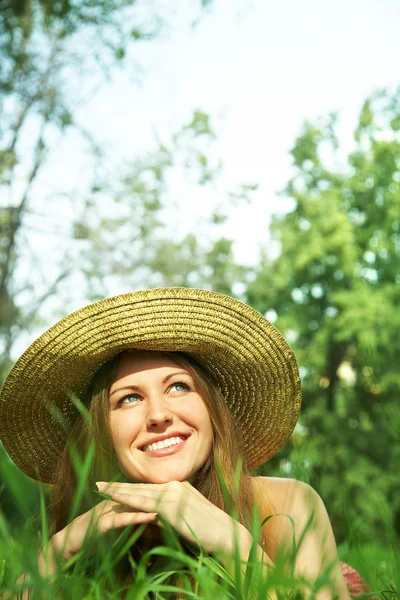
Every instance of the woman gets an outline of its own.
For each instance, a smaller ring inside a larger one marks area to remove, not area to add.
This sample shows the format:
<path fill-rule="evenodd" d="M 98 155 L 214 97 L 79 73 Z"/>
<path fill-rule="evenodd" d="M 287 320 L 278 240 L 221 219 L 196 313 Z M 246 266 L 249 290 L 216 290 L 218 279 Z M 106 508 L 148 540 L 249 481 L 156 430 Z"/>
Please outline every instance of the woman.
<path fill-rule="evenodd" d="M 0 437 L 11 458 L 27 474 L 54 485 L 52 508 L 54 534 L 50 542 L 50 567 L 41 553 L 38 561 L 42 572 L 57 569 L 56 560 L 69 560 L 80 551 L 89 531 L 99 535 L 131 525 L 154 524 L 150 531 L 170 525 L 185 541 L 211 555 L 219 555 L 229 570 L 236 547 L 245 566 L 254 540 L 249 530 L 255 505 L 262 527 L 256 550 L 258 560 L 269 573 L 279 553 L 293 556 L 293 534 L 297 541 L 307 531 L 295 555 L 294 574 L 315 581 L 323 570 L 331 567 L 331 585 L 319 591 L 317 598 L 349 598 L 336 553 L 334 537 L 323 503 L 309 486 L 293 480 L 249 476 L 249 471 L 267 461 L 285 442 L 294 428 L 300 409 L 300 380 L 294 354 L 278 331 L 256 311 L 234 299 L 213 292 L 183 288 L 163 288 L 118 296 L 87 306 L 59 322 L 34 342 L 17 362 L 6 381 L 0 396 Z M 94 446 L 93 468 L 89 478 L 107 498 L 68 522 L 77 487 L 75 463 L 86 456 L 93 442 Z M 217 468 L 221 469 L 235 518 L 229 514 Z M 241 457 L 243 462 L 239 486 L 235 486 L 235 470 Z"/>

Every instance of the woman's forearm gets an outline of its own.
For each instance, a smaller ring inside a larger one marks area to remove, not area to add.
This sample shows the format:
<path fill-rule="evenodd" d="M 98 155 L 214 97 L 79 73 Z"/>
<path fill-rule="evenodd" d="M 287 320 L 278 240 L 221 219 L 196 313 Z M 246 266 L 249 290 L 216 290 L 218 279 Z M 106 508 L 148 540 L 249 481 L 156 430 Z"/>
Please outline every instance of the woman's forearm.
<path fill-rule="evenodd" d="M 62 550 L 62 541 L 60 536 L 57 534 L 49 540 L 47 547 L 40 549 L 37 560 L 37 572 L 40 577 L 45 579 L 56 574 L 59 568 L 60 562 L 60 553 Z M 31 576 L 29 572 L 25 572 L 17 579 L 16 584 L 21 586 L 26 585 L 26 587 L 17 592 L 7 592 L 0 596 L 0 600 L 29 600 L 29 599 L 34 591 L 34 587 Z"/>
<path fill-rule="evenodd" d="M 255 565 L 257 570 L 257 565 L 259 568 L 259 573 L 264 579 L 274 566 L 274 563 L 268 555 L 258 543 L 255 544 L 251 534 L 243 525 L 237 524 L 235 533 L 231 540 L 228 540 L 219 554 L 219 559 L 224 567 L 233 578 L 237 577 L 237 561 L 240 561 L 240 570 L 241 584 L 245 583 L 246 571 L 250 562 Z M 267 600 L 277 600 L 276 593 L 272 590 L 268 592 Z"/>

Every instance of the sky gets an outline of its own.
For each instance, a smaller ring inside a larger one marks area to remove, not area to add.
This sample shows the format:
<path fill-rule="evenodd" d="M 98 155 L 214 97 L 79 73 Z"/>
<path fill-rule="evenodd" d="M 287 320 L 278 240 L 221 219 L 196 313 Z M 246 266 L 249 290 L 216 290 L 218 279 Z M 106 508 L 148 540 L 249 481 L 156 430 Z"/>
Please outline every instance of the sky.
<path fill-rule="evenodd" d="M 229 220 L 220 232 L 235 240 L 235 256 L 242 264 L 256 264 L 262 248 L 273 252 L 268 230 L 271 215 L 290 209 L 290 203 L 279 195 L 292 173 L 289 151 L 305 120 L 314 120 L 333 111 L 340 111 L 339 134 L 344 154 L 352 148 L 352 132 L 364 100 L 376 89 L 400 85 L 400 2 L 396 0 L 288 0 L 215 0 L 210 9 L 201 15 L 195 27 L 190 26 L 198 12 L 199 0 L 143 0 L 137 4 L 144 22 L 151 20 L 151 15 L 162 10 L 167 21 L 164 33 L 155 40 L 133 44 L 127 59 L 99 85 L 94 76 L 88 76 L 87 87 L 97 89 L 78 110 L 76 117 L 107 151 L 110 171 L 119 172 L 129 163 L 157 146 L 157 137 L 168 142 L 172 134 L 190 121 L 195 109 L 208 112 L 217 137 L 212 154 L 223 161 L 222 189 L 233 189 L 240 183 L 260 184 L 251 203 L 237 206 L 231 211 Z M 51 273 L 51 260 L 61 248 L 63 222 L 68 210 L 62 203 L 62 194 L 72 194 L 84 184 L 90 159 L 75 135 L 66 135 L 52 153 L 44 175 L 39 180 L 34 193 L 42 199 L 41 211 L 31 217 L 37 228 L 36 248 L 41 250 L 47 273 Z M 218 190 L 213 192 L 176 179 L 172 184 L 173 207 L 164 215 L 173 235 L 182 236 L 203 221 L 220 200 Z M 54 219 L 53 231 L 41 228 L 44 213 Z M 77 296 L 75 308 L 87 303 Z M 22 268 L 21 277 L 30 277 Z"/>
<path fill-rule="evenodd" d="M 225 230 L 235 239 L 238 260 L 254 264 L 267 237 L 270 214 L 288 209 L 290 205 L 277 195 L 291 175 L 290 149 L 305 120 L 313 120 L 332 111 L 340 112 L 339 131 L 344 150 L 351 150 L 352 132 L 362 103 L 376 88 L 399 85 L 400 43 L 400 3 L 396 0 L 279 0 L 215 0 L 215 4 L 194 29 L 187 26 L 194 13 L 181 11 L 181 1 L 169 3 L 175 8 L 170 32 L 159 40 L 137 46 L 125 65 L 92 99 L 79 116 L 108 148 L 115 162 L 129 160 L 154 146 L 154 132 L 165 139 L 190 119 L 195 108 L 209 112 L 218 137 L 214 151 L 223 161 L 227 186 L 242 182 L 260 184 L 251 206 L 244 206 L 233 211 Z M 183 235 L 194 215 L 205 216 L 215 199 L 211 195 L 207 200 L 203 190 L 190 190 L 189 199 L 185 189 L 177 188 L 177 209 L 173 221 Z M 141 65 L 143 75 L 138 77 L 137 64 Z"/>
<path fill-rule="evenodd" d="M 351 149 L 353 129 L 363 102 L 375 89 L 399 85 L 400 41 L 400 2 L 396 0 L 285 0 L 215 0 L 210 9 L 202 13 L 195 28 L 190 25 L 198 13 L 199 0 L 143 0 L 137 4 L 142 20 L 151 24 L 152 14 L 164 14 L 166 23 L 163 34 L 155 40 L 134 44 L 122 67 L 110 72 L 108 80 L 100 82 L 89 76 L 87 87 L 98 89 L 77 112 L 78 119 L 108 153 L 110 171 L 119 172 L 122 167 L 157 146 L 156 137 L 168 142 L 173 133 L 190 121 L 194 110 L 199 109 L 208 113 L 218 138 L 212 149 L 215 158 L 223 161 L 223 187 L 229 190 L 242 183 L 259 184 L 251 204 L 234 207 L 222 233 L 234 239 L 236 256 L 239 262 L 254 264 L 269 243 L 268 228 L 272 214 L 288 210 L 291 204 L 279 195 L 292 173 L 289 151 L 305 120 L 314 120 L 333 111 L 340 112 L 339 133 L 344 153 Z M 61 192 L 74 191 L 86 178 L 88 158 L 73 135 L 65 138 L 53 154 L 45 177 L 40 180 L 39 193 L 47 202 Z M 177 180 L 171 195 L 174 199 L 173 209 L 165 215 L 179 238 L 189 231 L 194 222 L 204 220 L 218 201 L 218 191 L 212 193 Z M 58 197 L 59 209 L 62 213 L 61 201 Z"/>

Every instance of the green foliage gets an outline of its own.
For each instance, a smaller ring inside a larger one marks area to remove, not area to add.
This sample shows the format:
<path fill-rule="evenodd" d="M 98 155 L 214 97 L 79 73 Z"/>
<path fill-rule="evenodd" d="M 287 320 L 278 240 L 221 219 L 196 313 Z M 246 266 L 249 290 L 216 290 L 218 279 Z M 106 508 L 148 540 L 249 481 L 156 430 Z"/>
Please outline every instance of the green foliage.
<path fill-rule="evenodd" d="M 400 139 L 396 125 L 400 112 L 400 89 L 391 95 L 384 92 L 377 93 L 364 104 L 356 130 L 354 148 L 343 167 L 335 131 L 336 116 L 305 126 L 292 151 L 296 171 L 284 193 L 294 201 L 290 213 L 274 218 L 271 233 L 280 246 L 280 254 L 274 261 L 264 257 L 255 280 L 248 288 L 248 301 L 263 314 L 273 309 L 278 316 L 276 324 L 292 344 L 301 368 L 304 393 L 304 406 L 300 423 L 290 443 L 266 468 L 269 474 L 283 468 L 284 472 L 306 479 L 320 492 L 326 503 L 338 541 L 347 540 L 352 524 L 357 523 L 360 540 L 387 542 L 387 519 L 398 536 L 400 532 L 399 435 L 400 418 L 399 397 L 400 377 L 398 366 L 400 359 L 399 330 L 400 276 Z M 293 471 L 294 457 L 302 466 L 300 474 Z"/>
<path fill-rule="evenodd" d="M 254 514 L 251 530 L 254 542 L 247 563 L 243 563 L 237 550 L 229 564 L 226 556 L 206 554 L 177 535 L 167 522 L 162 521 L 162 526 L 142 526 L 126 528 L 122 531 L 111 531 L 106 535 L 97 533 L 94 527 L 88 535 L 80 552 L 65 563 L 56 555 L 57 572 L 47 577 L 38 573 L 38 552 L 41 547 L 45 556 L 48 551 L 49 531 L 45 508 L 45 489 L 38 490 L 41 507 L 40 518 L 34 523 L 30 517 L 30 507 L 27 499 L 31 493 L 31 483 L 26 477 L 16 480 L 12 472 L 5 469 L 1 474 L 8 487 L 13 489 L 14 510 L 21 515 L 17 526 L 6 519 L 0 509 L 0 593 L 11 593 L 12 598 L 28 588 L 32 599 L 52 598 L 60 594 L 64 599 L 85 598 L 89 600 L 126 598 L 134 600 L 156 598 L 160 600 L 177 597 L 210 600 L 217 598 L 229 600 L 264 600 L 274 590 L 277 600 L 292 598 L 315 598 L 322 587 L 329 586 L 330 568 L 324 569 L 314 584 L 301 577 L 294 576 L 287 567 L 301 546 L 301 538 L 295 541 L 292 556 L 278 555 L 274 570 L 264 569 L 256 553 L 259 536 L 259 518 Z M 386 599 L 394 598 L 399 588 L 398 571 L 398 558 L 391 547 L 381 548 L 375 544 L 360 548 L 346 545 L 341 550 L 342 558 L 350 559 L 366 577 L 379 598 Z M 80 493 L 85 493 L 88 469 L 93 455 L 77 466 Z M 147 541 L 140 552 L 134 552 L 135 548 L 143 539 Z M 27 578 L 16 582 L 23 572 Z"/>
<path fill-rule="evenodd" d="M 113 284 L 125 278 L 125 288 L 148 285 L 149 269 L 155 267 L 154 284 L 163 284 L 162 264 L 156 253 L 166 250 L 162 214 L 167 202 L 168 179 L 178 169 L 192 173 L 199 186 L 214 183 L 221 167 L 207 158 L 207 141 L 214 138 L 208 115 L 200 111 L 194 113 L 192 121 L 173 137 L 168 148 L 160 143 L 159 148 L 116 175 L 109 173 L 106 154 L 75 117 L 88 92 L 88 81 L 103 81 L 111 75 L 117 63 L 129 54 L 131 43 L 151 40 L 164 26 L 164 15 L 170 14 L 160 5 L 155 5 L 145 18 L 135 2 L 124 0 L 85 1 L 81 2 L 34 0 L 3 0 L 0 12 L 0 191 L 2 206 L 0 217 L 0 383 L 10 368 L 12 350 L 19 338 L 32 327 L 52 321 L 46 306 L 62 294 L 63 300 L 50 314 L 64 315 L 68 311 L 70 298 L 82 287 L 82 303 L 115 292 Z M 60 189 L 60 213 L 67 213 L 67 219 L 59 218 L 56 193 L 51 199 L 42 199 L 42 187 L 53 151 L 64 136 L 71 131 L 91 156 L 93 171 L 87 173 L 86 189 L 77 185 L 70 198 Z M 36 227 L 41 216 L 40 231 L 57 237 L 60 243 L 51 265 L 41 259 Z M 174 260 L 184 262 L 188 247 L 186 241 L 181 248 L 176 241 L 169 246 L 169 259 L 165 264 L 165 282 Z M 184 286 L 197 267 L 192 257 L 186 273 L 180 280 Z M 194 237 L 191 243 L 199 256 L 200 246 Z M 201 13 L 208 3 L 193 4 Z"/>
<path fill-rule="evenodd" d="M 15 533 L 20 531 L 22 524 L 26 523 L 31 526 L 36 517 L 39 506 L 39 485 L 14 467 L 15 466 L 8 457 L 1 443 L 0 445 L 0 518 L 7 516 L 7 527 Z"/>
<path fill-rule="evenodd" d="M 97 52 L 104 63 L 110 45 L 106 37 L 112 33 L 120 45 L 125 43 L 122 9 L 127 6 L 127 2 L 106 0 L 99 2 L 50 2 L 5 0 L 1 3 L 0 24 L 0 193 L 4 198 L 0 218 L 0 356 L 0 381 L 10 367 L 10 355 L 13 345 L 20 334 L 34 318 L 39 308 L 56 290 L 59 283 L 65 276 L 63 268 L 53 279 L 53 285 L 41 286 L 42 274 L 30 243 L 29 217 L 36 212 L 33 203 L 34 188 L 51 152 L 56 134 L 62 135 L 72 127 L 79 128 L 75 122 L 74 111 L 79 103 L 78 91 L 89 63 L 94 61 Z M 29 282 L 17 283 L 19 266 L 25 257 L 32 257 L 32 278 Z M 23 310 L 18 297 L 25 294 Z M 130 13 L 130 25 L 138 18 Z M 82 138 L 89 139 L 85 132 L 80 131 Z M 76 82 L 77 88 L 71 87 L 71 81 Z M 72 44 L 71 34 L 77 36 Z M 139 29 L 146 33 L 145 25 Z M 92 143 L 92 151 L 97 150 Z"/>
<path fill-rule="evenodd" d="M 231 194 L 223 191 L 219 209 L 221 218 L 216 220 L 214 214 L 203 224 L 204 236 L 201 225 L 181 238 L 175 236 L 175 220 L 179 221 L 179 215 L 170 219 L 174 211 L 174 198 L 170 195 L 169 182 L 171 178 L 182 177 L 197 187 L 213 185 L 217 187 L 221 164 L 206 158 L 206 153 L 215 137 L 207 115 L 197 110 L 190 122 L 173 135 L 169 143 L 160 143 L 159 147 L 127 166 L 125 174 L 120 174 L 120 183 L 111 185 L 98 179 L 90 194 L 81 205 L 72 226 L 73 252 L 77 272 L 83 275 L 82 284 L 86 298 L 93 300 L 114 294 L 116 289 L 134 290 L 139 287 L 172 286 L 204 286 L 230 294 L 236 281 L 242 277 L 243 269 L 235 264 L 231 239 L 218 239 L 218 226 L 222 223 L 231 203 Z M 247 195 L 253 190 L 250 186 Z"/>
<path fill-rule="evenodd" d="M 399 354 L 400 244 L 400 89 L 393 93 L 379 92 L 364 103 L 354 135 L 354 148 L 344 162 L 336 134 L 337 114 L 305 125 L 292 150 L 295 172 L 284 193 L 294 204 L 288 214 L 274 218 L 271 231 L 281 250 L 277 259 L 262 258 L 254 280 L 247 287 L 247 301 L 262 313 L 279 315 L 275 325 L 288 337 L 296 352 L 303 376 L 304 404 L 301 420 L 290 442 L 266 467 L 267 473 L 299 477 L 311 483 L 323 496 L 345 559 L 359 567 L 374 589 L 399 589 L 398 566 L 391 550 L 400 532 L 400 494 L 398 472 L 400 461 Z M 115 183 L 102 162 L 98 162 L 91 189 L 70 199 L 74 217 L 67 224 L 67 248 L 55 274 L 46 279 L 37 263 L 29 218 L 37 209 L 33 189 L 52 149 L 53 134 L 63 135 L 76 124 L 77 91 L 88 67 L 96 63 L 108 76 L 110 68 L 127 57 L 129 43 L 152 38 L 161 28 L 161 18 L 153 18 L 145 25 L 135 19 L 135 2 L 103 0 L 96 2 L 62 2 L 4 0 L 0 7 L 0 191 L 15 194 L 0 216 L 0 381 L 8 373 L 14 342 L 47 312 L 47 300 L 61 301 L 54 310 L 62 317 L 68 310 L 71 290 L 81 289 L 87 301 L 112 293 L 123 282 L 126 289 L 159 285 L 205 286 L 232 295 L 238 282 L 248 282 L 245 270 L 235 263 L 231 240 L 216 236 L 233 202 L 248 201 L 257 186 L 243 185 L 233 192 L 223 191 L 228 201 L 212 209 L 203 241 L 199 229 L 177 240 L 166 228 L 165 214 L 173 208 L 168 182 L 177 173 L 199 186 L 216 185 L 222 165 L 209 159 L 209 145 L 215 137 L 208 115 L 198 109 L 190 122 L 165 143 L 124 169 Z M 38 486 L 18 472 L 1 451 L 0 580 L 11 582 L 21 567 L 31 570 L 39 538 L 33 537 L 31 516 L 39 505 Z M 235 597 L 232 580 L 209 562 L 191 564 L 181 557 L 179 569 L 198 578 L 200 587 L 215 598 L 222 578 L 224 597 Z M 103 597 L 100 580 L 61 575 L 70 596 Z M 157 586 L 166 585 L 160 573 L 148 577 L 142 564 L 136 598 L 147 594 L 146 580 Z M 103 155 L 91 140 L 90 148 L 99 159 Z M 22 264 L 30 278 L 17 277 Z M 17 170 L 22 167 L 24 174 L 22 188 Z M 91 139 L 81 129 L 82 139 Z"/>

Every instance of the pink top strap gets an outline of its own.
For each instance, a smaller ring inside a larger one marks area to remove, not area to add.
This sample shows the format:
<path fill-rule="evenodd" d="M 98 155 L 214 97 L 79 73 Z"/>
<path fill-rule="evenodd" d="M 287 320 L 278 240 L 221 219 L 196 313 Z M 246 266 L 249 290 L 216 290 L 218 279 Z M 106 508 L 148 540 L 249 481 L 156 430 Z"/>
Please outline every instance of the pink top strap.
<path fill-rule="evenodd" d="M 353 568 L 344 562 L 340 562 L 341 567 L 343 575 L 351 596 L 354 598 L 361 596 L 372 591 L 371 589 L 362 578 L 360 574 Z M 375 599 L 378 600 L 376 597 L 371 597 L 371 600 Z"/>

